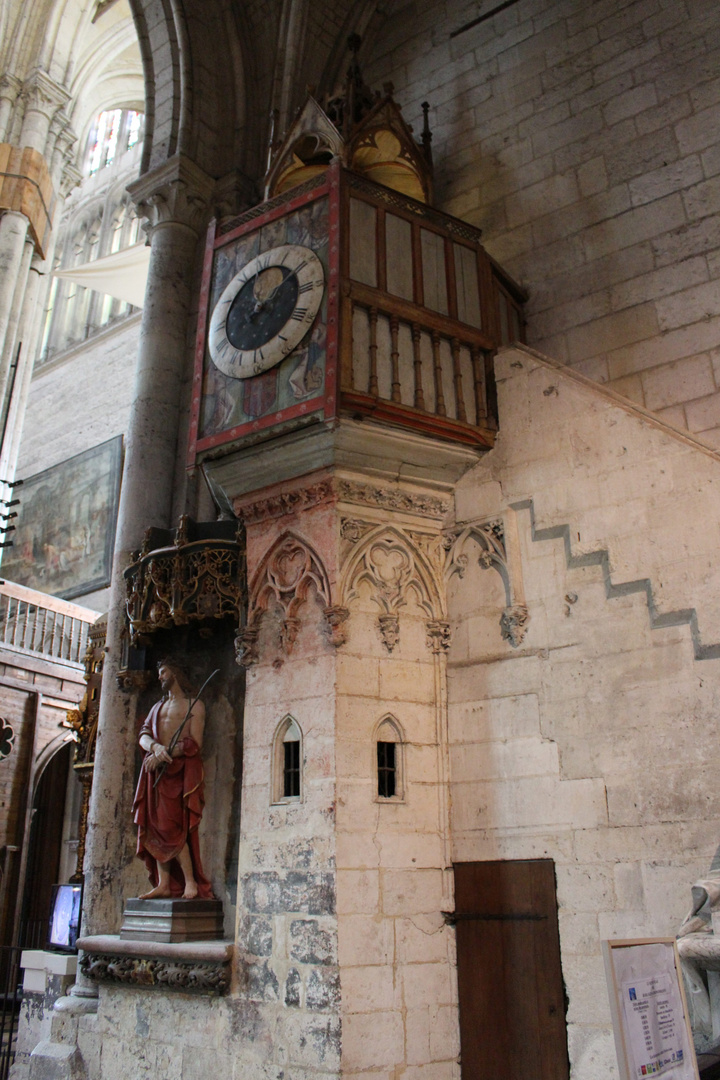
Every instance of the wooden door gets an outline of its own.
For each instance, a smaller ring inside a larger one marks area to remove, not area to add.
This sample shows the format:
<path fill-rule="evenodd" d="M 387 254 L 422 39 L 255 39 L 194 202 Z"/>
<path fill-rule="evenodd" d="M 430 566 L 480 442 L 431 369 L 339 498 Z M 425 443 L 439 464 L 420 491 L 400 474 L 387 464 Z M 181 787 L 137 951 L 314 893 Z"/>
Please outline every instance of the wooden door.
<path fill-rule="evenodd" d="M 553 860 L 535 860 L 462 863 L 454 864 L 462 1073 L 462 1080 L 568 1080 L 569 1072 L 565 1015 L 565 998 L 561 972 L 554 867 Z"/>

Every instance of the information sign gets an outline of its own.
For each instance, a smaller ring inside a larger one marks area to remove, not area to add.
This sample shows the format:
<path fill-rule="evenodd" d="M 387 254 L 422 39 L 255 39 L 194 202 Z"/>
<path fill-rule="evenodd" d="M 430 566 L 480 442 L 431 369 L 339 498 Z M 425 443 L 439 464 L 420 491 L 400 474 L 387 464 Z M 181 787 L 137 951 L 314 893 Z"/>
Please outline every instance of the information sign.
<path fill-rule="evenodd" d="M 700 1080 L 698 1071 L 684 993 L 680 963 L 675 940 L 671 938 L 606 941 L 602 942 L 611 1007 L 616 1047 L 622 1080 L 643 1080 L 647 1077 L 663 1077 L 667 1080 Z"/>

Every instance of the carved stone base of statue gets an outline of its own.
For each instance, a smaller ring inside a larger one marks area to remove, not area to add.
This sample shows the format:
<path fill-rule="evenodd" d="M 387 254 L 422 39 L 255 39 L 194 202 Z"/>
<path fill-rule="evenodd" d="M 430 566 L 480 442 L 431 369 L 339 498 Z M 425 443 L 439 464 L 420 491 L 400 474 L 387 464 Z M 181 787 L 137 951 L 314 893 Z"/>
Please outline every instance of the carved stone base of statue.
<path fill-rule="evenodd" d="M 167 943 L 216 940 L 223 939 L 223 910 L 221 901 L 198 899 L 191 900 L 175 899 L 157 899 L 145 900 L 134 898 L 126 901 L 123 922 L 120 935 L 121 939 Z"/>

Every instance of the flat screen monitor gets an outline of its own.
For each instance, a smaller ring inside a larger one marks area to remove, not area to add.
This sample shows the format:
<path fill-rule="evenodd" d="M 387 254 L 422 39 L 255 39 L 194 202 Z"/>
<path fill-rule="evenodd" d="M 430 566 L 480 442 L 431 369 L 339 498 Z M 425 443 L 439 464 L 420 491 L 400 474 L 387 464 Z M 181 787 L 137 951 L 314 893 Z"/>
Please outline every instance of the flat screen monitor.
<path fill-rule="evenodd" d="M 82 898 L 82 886 L 78 884 L 60 884 L 52 886 L 52 892 L 47 943 L 47 948 L 52 950 L 72 952 L 76 951 L 76 943 L 79 932 L 80 925 Z"/>

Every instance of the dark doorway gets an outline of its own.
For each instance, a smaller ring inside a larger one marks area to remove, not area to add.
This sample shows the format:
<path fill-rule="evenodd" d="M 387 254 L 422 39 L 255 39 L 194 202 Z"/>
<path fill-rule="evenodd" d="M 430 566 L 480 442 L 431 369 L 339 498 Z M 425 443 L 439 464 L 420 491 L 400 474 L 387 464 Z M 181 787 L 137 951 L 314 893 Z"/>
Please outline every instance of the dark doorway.
<path fill-rule="evenodd" d="M 565 999 L 561 972 L 554 863 L 550 860 L 463 862 L 454 864 L 462 1074 L 462 1080 L 568 1080 L 569 1072 L 565 1015 Z"/>
<path fill-rule="evenodd" d="M 43 948 L 46 940 L 50 910 L 52 885 L 57 883 L 59 878 L 67 784 L 74 743 L 68 743 L 51 758 L 42 774 L 34 796 L 19 939 L 19 944 L 26 948 Z"/>

